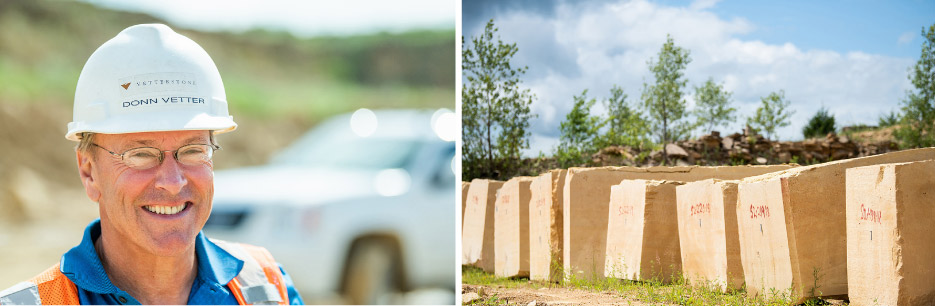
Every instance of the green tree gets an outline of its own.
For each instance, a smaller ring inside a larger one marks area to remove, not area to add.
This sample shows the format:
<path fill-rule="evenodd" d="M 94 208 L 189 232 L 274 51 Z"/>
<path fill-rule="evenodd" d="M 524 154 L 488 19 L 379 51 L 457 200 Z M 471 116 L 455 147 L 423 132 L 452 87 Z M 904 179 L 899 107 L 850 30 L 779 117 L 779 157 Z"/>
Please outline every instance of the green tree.
<path fill-rule="evenodd" d="M 602 128 L 603 124 L 599 116 L 590 115 L 590 109 L 596 102 L 594 98 L 588 99 L 587 94 L 588 90 L 586 89 L 579 95 L 573 96 L 574 104 L 572 110 L 566 115 L 566 119 L 560 123 L 560 143 L 557 149 L 555 156 L 562 167 L 574 166 L 584 163 L 587 159 L 587 154 L 593 153 L 596 148 L 598 137 L 598 131 Z"/>
<path fill-rule="evenodd" d="M 648 132 L 647 123 L 642 118 L 638 109 L 631 108 L 627 100 L 627 96 L 621 87 L 614 85 L 611 90 L 611 96 L 607 99 L 603 103 L 607 110 L 607 117 L 604 123 L 608 130 L 600 137 L 599 146 L 624 145 L 634 147 L 642 147 L 644 143 L 648 142 L 647 136 Z"/>
<path fill-rule="evenodd" d="M 479 177 L 500 178 L 511 176 L 516 170 L 519 163 L 521 150 L 529 147 L 529 120 L 536 115 L 530 114 L 530 106 L 534 97 L 529 91 L 520 89 L 520 76 L 525 73 L 527 67 L 513 67 L 510 61 L 519 49 L 515 44 L 504 43 L 499 37 L 494 38 L 497 29 L 492 18 L 486 25 L 484 33 L 479 37 L 471 37 L 472 46 L 468 48 L 462 36 L 462 68 L 465 79 L 462 92 L 462 138 L 463 179 L 468 180 Z"/>
<path fill-rule="evenodd" d="M 878 126 L 882 128 L 883 127 L 887 127 L 895 125 L 899 123 L 900 118 L 900 114 L 899 114 L 895 111 L 891 111 L 891 112 L 881 115 L 878 119 Z"/>
<path fill-rule="evenodd" d="M 766 132 L 766 139 L 771 139 L 777 128 L 788 126 L 790 123 L 789 119 L 795 111 L 787 109 L 791 103 L 785 99 L 783 89 L 778 92 L 772 92 L 766 97 L 761 98 L 761 105 L 757 109 L 754 117 L 747 118 L 747 124 L 759 131 Z"/>
<path fill-rule="evenodd" d="M 807 125 L 803 129 L 803 135 L 805 139 L 811 138 L 822 137 L 836 130 L 834 116 L 830 114 L 826 108 L 822 107 L 809 121 Z"/>
<path fill-rule="evenodd" d="M 664 160 L 668 163 L 668 155 L 665 146 L 669 143 L 684 137 L 696 126 L 684 120 L 686 116 L 686 102 L 683 98 L 683 90 L 686 86 L 687 81 L 684 77 L 683 71 L 691 60 L 689 50 L 676 46 L 671 36 L 667 35 L 667 40 L 659 52 L 657 61 L 650 59 L 647 63 L 655 79 L 654 85 L 643 84 L 642 99 L 644 109 L 649 116 L 649 125 L 652 131 L 656 132 L 658 142 L 662 144 Z"/>
<path fill-rule="evenodd" d="M 695 94 L 696 106 L 693 112 L 698 120 L 697 124 L 705 127 L 704 133 L 710 133 L 715 127 L 720 126 L 735 120 L 736 109 L 730 106 L 732 93 L 724 89 L 722 85 L 714 83 L 713 78 L 709 78 L 701 87 L 695 87 Z"/>
<path fill-rule="evenodd" d="M 922 32 L 923 40 L 920 58 L 912 68 L 908 77 L 914 87 L 914 90 L 908 90 L 906 98 L 903 102 L 902 110 L 903 116 L 900 122 L 901 127 L 895 133 L 896 137 L 900 140 L 903 147 L 928 147 L 935 146 L 935 23 L 929 27 L 927 32 L 923 26 Z"/>

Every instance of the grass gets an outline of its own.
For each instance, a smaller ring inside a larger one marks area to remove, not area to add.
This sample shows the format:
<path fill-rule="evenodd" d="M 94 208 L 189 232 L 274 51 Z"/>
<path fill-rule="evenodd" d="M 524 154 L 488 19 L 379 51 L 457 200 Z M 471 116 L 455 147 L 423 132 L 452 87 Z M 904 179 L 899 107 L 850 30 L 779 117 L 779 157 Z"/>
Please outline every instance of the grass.
<path fill-rule="evenodd" d="M 462 266 L 462 283 L 467 284 L 489 286 L 498 286 L 508 288 L 514 288 L 527 286 L 533 288 L 540 288 L 543 283 L 539 282 L 530 282 L 528 278 L 510 278 L 496 277 L 495 275 L 485 272 L 479 268 L 471 266 Z"/>
<path fill-rule="evenodd" d="M 470 304 L 471 305 L 502 305 L 507 304 L 507 301 L 501 300 L 496 293 L 484 299 L 478 300 Z"/>
<path fill-rule="evenodd" d="M 797 299 L 793 297 L 791 288 L 784 290 L 772 290 L 766 297 L 762 296 L 753 297 L 747 296 L 745 289 L 735 290 L 724 293 L 716 284 L 709 282 L 693 285 L 680 275 L 674 275 L 670 284 L 655 279 L 640 281 L 625 280 L 613 278 L 597 277 L 586 278 L 573 276 L 561 284 L 539 281 L 530 281 L 525 278 L 503 278 L 495 276 L 475 267 L 464 266 L 462 270 L 462 280 L 464 284 L 511 288 L 524 288 L 560 287 L 584 290 L 595 292 L 613 292 L 622 299 L 634 300 L 648 304 L 709 305 L 790 305 Z M 484 298 L 483 291 L 481 287 L 481 300 L 474 301 L 471 305 L 497 305 L 508 303 L 496 294 Z M 808 306 L 829 304 L 825 300 L 810 299 L 801 304 Z"/>

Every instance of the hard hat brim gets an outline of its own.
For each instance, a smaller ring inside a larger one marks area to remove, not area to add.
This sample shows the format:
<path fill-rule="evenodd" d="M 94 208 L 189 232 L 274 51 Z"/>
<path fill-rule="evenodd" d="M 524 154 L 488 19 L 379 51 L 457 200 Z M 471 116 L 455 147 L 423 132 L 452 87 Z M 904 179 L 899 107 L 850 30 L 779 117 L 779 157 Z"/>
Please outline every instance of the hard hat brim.
<path fill-rule="evenodd" d="M 126 114 L 91 123 L 83 122 L 72 122 L 68 124 L 68 131 L 65 136 L 67 140 L 80 141 L 79 134 L 86 132 L 109 134 L 122 134 L 144 132 L 182 131 L 187 130 L 210 130 L 217 134 L 233 131 L 238 127 L 231 116 L 212 116 L 203 112 L 193 112 L 181 113 L 177 110 L 172 110 L 172 116 L 162 116 L 149 112 L 133 114 Z"/>

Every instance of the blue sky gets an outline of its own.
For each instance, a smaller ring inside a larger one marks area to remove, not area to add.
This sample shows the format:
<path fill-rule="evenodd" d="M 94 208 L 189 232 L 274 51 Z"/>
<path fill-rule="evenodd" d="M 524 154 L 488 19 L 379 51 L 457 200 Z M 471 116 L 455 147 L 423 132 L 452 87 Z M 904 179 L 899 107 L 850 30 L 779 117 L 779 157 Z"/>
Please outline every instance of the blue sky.
<path fill-rule="evenodd" d="M 638 102 L 643 81 L 652 81 L 645 62 L 657 54 L 667 34 L 672 34 L 676 44 L 691 50 L 692 61 L 686 70 L 689 96 L 695 87 L 710 77 L 733 92 L 733 102 L 741 117 L 753 115 L 761 97 L 783 89 L 795 112 L 791 125 L 777 131 L 781 140 L 801 139 L 801 128 L 822 105 L 835 115 L 839 127 L 858 123 L 873 124 L 882 113 L 895 110 L 911 85 L 907 79 L 907 69 L 918 59 L 922 40 L 921 29 L 935 23 L 935 1 L 742 1 L 736 0 L 660 1 L 638 0 L 463 0 L 463 34 L 468 38 L 479 33 L 488 19 L 494 18 L 502 40 L 517 43 L 520 50 L 514 58 L 514 64 L 530 66 L 522 84 L 538 96 L 531 109 L 540 116 L 532 122 L 532 147 L 523 154 L 533 156 L 542 151 L 549 155 L 558 141 L 558 126 L 571 107 L 572 96 L 588 88 L 590 97 L 604 99 L 613 85 L 622 85 L 632 104 Z M 718 129 L 729 134 L 741 130 L 741 123 L 736 123 Z M 599 115 L 604 111 L 599 102 L 591 112 Z M 694 105 L 693 96 L 686 98 L 690 107 Z"/>
<path fill-rule="evenodd" d="M 755 23 L 757 30 L 743 37 L 773 44 L 792 42 L 804 49 L 824 49 L 840 52 L 859 50 L 868 53 L 919 58 L 921 39 L 920 33 L 922 25 L 929 25 L 935 22 L 935 1 L 912 0 L 908 1 L 874 1 L 864 0 L 844 1 L 840 0 L 828 1 L 805 1 L 797 0 L 776 2 L 754 1 L 722 1 L 713 6 L 710 10 L 722 18 L 744 18 Z M 661 1 L 675 5 L 685 5 L 686 1 Z"/>

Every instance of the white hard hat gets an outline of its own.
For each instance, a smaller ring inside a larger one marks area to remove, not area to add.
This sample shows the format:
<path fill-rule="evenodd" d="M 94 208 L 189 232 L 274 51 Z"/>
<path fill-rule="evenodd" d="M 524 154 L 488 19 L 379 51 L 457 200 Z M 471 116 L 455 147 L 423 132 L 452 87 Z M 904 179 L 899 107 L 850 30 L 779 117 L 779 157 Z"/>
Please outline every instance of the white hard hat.
<path fill-rule="evenodd" d="M 67 140 L 79 141 L 79 133 L 88 132 L 111 134 L 183 130 L 213 130 L 215 134 L 234 130 L 237 126 L 228 112 L 227 101 L 222 81 L 216 66 L 206 51 L 190 39 L 161 24 L 143 24 L 129 27 L 102 45 L 90 56 L 79 77 L 75 95 L 73 121 L 68 124 Z"/>

